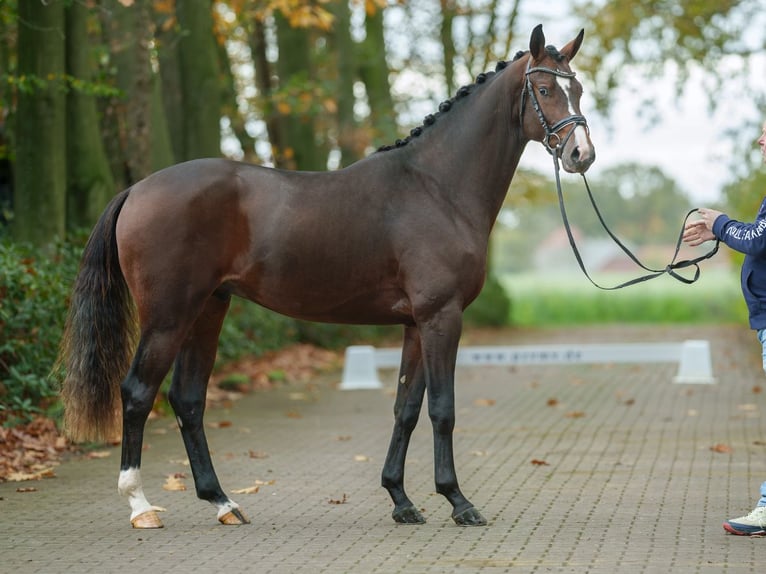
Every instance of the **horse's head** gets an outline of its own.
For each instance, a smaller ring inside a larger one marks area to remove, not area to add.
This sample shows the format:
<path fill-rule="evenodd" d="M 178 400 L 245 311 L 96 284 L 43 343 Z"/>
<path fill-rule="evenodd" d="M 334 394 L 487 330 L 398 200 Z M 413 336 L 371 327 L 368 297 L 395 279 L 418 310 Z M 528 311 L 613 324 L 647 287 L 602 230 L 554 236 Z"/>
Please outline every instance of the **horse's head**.
<path fill-rule="evenodd" d="M 570 42 L 559 51 L 551 46 L 546 47 L 541 24 L 533 29 L 530 40 L 530 48 L 521 100 L 520 117 L 524 133 L 530 140 L 541 141 L 550 153 L 560 156 L 565 171 L 573 173 L 584 173 L 595 160 L 595 151 L 590 138 L 586 120 L 580 111 L 580 99 L 583 88 L 568 65 L 579 49 L 584 35 L 583 30 Z"/>

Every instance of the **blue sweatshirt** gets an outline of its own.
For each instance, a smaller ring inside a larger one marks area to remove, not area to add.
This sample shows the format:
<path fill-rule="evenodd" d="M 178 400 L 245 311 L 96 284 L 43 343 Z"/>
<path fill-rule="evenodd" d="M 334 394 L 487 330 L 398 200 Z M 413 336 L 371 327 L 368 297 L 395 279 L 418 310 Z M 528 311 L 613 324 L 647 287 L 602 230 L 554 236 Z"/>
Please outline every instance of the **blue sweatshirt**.
<path fill-rule="evenodd" d="M 745 301 L 748 307 L 750 327 L 755 330 L 766 329 L 766 198 L 764 198 L 755 221 L 751 223 L 744 223 L 731 219 L 725 214 L 719 216 L 714 222 L 712 230 L 713 234 L 730 248 L 745 254 L 745 258 L 741 270 L 741 286 Z"/>

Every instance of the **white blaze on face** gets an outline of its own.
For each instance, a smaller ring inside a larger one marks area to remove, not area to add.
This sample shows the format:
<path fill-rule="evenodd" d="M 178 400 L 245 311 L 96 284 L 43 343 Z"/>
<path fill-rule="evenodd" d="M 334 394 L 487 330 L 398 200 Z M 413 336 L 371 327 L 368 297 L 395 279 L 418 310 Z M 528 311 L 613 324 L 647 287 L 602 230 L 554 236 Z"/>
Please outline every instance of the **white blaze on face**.
<path fill-rule="evenodd" d="M 567 106 L 569 115 L 580 115 L 575 109 L 572 97 L 572 90 L 571 86 L 572 82 L 572 78 L 563 77 L 559 76 L 555 76 L 557 82 L 563 91 L 567 99 Z M 583 125 L 577 124 L 574 129 L 574 136 L 577 147 L 581 150 L 581 154 L 585 153 L 585 150 L 590 150 L 590 147 L 586 129 Z"/>

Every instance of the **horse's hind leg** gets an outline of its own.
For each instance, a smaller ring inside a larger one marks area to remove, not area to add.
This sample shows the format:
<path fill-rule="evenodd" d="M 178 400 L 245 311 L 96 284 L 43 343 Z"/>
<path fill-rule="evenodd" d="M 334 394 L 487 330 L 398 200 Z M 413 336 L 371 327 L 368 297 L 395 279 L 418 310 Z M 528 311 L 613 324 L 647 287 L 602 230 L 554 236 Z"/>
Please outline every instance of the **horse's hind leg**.
<path fill-rule="evenodd" d="M 392 516 L 397 523 L 418 524 L 425 523 L 425 519 L 406 494 L 404 488 L 404 471 L 406 455 L 412 433 L 418 421 L 425 390 L 425 380 L 421 356 L 421 350 L 418 332 L 414 327 L 406 327 L 405 332 L 401 366 L 394 410 L 395 416 L 395 424 L 388 452 L 382 474 L 382 484 L 388 491 L 395 505 Z"/>
<path fill-rule="evenodd" d="M 202 313 L 195 322 L 176 359 L 172 384 L 169 393 L 169 401 L 176 414 L 194 478 L 198 497 L 211 503 L 218 508 L 218 520 L 224 524 L 236 525 L 250 523 L 237 504 L 225 495 L 219 483 L 212 463 L 204 430 L 203 421 L 207 385 L 214 363 L 220 330 L 229 305 L 229 297 L 213 295 L 208 300 Z"/>
<path fill-rule="evenodd" d="M 144 427 L 160 385 L 168 371 L 178 348 L 179 333 L 174 331 L 162 332 L 150 331 L 143 334 L 128 374 L 121 384 L 121 392 L 123 408 L 123 427 L 122 450 L 118 489 L 121 494 L 128 497 L 131 508 L 131 524 L 136 528 L 161 528 L 162 524 L 153 507 L 147 500 L 144 494 L 141 480 L 140 471 Z"/>

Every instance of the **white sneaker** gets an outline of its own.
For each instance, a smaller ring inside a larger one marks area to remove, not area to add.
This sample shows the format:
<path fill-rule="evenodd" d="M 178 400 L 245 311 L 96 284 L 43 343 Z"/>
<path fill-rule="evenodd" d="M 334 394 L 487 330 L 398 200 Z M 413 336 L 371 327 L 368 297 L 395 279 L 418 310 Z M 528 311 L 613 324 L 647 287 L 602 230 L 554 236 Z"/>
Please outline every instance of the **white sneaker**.
<path fill-rule="evenodd" d="M 731 534 L 747 536 L 766 536 L 766 506 L 758 506 L 746 516 L 729 520 L 723 523 L 723 528 Z"/>

